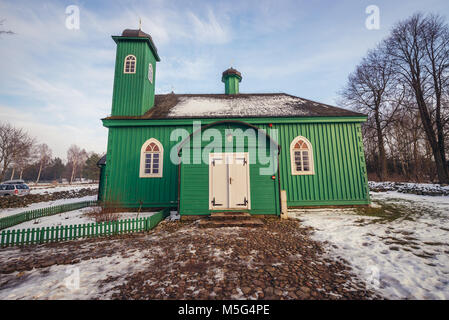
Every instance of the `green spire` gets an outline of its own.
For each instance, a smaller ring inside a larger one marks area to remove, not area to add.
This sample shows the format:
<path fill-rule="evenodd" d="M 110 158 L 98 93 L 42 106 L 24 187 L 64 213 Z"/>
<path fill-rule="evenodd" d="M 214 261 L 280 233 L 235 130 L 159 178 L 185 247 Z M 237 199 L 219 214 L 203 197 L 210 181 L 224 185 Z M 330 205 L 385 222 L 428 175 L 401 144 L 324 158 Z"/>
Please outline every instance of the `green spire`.
<path fill-rule="evenodd" d="M 239 83 L 241 82 L 242 78 L 241 73 L 231 67 L 222 73 L 222 80 L 225 84 L 225 94 L 239 94 Z"/>

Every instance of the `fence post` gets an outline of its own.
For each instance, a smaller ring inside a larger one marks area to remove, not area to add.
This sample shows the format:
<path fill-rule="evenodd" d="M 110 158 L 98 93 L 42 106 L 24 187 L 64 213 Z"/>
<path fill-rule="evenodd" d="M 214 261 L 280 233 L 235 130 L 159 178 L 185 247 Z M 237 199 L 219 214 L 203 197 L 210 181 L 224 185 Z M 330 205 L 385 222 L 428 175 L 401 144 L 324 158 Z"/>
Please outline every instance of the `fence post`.
<path fill-rule="evenodd" d="M 31 230 L 31 234 L 30 243 L 33 244 L 34 242 L 34 238 L 35 228 L 32 228 Z"/>
<path fill-rule="evenodd" d="M 83 237 L 95 237 L 112 235 L 116 234 L 149 231 L 162 220 L 167 216 L 167 210 L 163 210 L 152 216 L 145 218 L 126 219 L 96 223 L 71 225 L 51 227 L 33 228 L 14 230 L 3 230 L 1 233 L 1 246 L 20 245 L 51 242 L 55 242 L 75 239 Z M 53 213 L 59 210 L 60 207 L 55 207 L 45 211 L 47 213 Z M 65 209 L 82 206 L 78 204 L 74 205 L 70 204 L 65 206 Z M 91 203 L 85 202 L 83 206 Z M 42 212 L 44 210 L 38 209 Z"/>
<path fill-rule="evenodd" d="M 7 230 L 6 237 L 6 243 L 9 244 L 10 242 L 10 230 Z"/>

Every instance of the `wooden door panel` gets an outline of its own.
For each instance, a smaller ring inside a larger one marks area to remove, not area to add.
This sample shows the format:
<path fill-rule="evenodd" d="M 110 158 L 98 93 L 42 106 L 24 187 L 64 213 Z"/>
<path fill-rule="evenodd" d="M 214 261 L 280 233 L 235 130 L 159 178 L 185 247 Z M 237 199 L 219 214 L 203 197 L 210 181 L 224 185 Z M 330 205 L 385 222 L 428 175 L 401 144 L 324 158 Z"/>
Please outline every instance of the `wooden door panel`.
<path fill-rule="evenodd" d="M 217 156 L 211 158 L 210 164 L 210 209 L 224 209 L 228 208 L 228 185 L 227 183 L 228 169 L 223 157 Z"/>
<path fill-rule="evenodd" d="M 235 154 L 232 163 L 229 164 L 229 200 L 230 208 L 247 208 L 249 199 L 248 190 L 248 163 L 246 155 Z"/>
<path fill-rule="evenodd" d="M 209 210 L 240 209 L 250 209 L 249 188 L 249 163 L 247 154 L 239 153 L 228 153 L 224 154 L 211 154 L 209 158 Z"/>

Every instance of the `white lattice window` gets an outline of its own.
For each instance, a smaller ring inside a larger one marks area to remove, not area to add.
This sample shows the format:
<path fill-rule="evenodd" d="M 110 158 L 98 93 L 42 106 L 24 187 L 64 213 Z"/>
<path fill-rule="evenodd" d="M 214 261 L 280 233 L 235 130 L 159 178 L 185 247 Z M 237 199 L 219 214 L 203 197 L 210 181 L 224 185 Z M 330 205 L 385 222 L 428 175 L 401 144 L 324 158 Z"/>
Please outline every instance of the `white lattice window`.
<path fill-rule="evenodd" d="M 133 55 L 129 55 L 125 57 L 124 66 L 124 73 L 127 74 L 131 74 L 136 73 L 136 57 Z"/>
<path fill-rule="evenodd" d="M 292 175 L 314 175 L 313 151 L 311 143 L 304 137 L 299 136 L 295 138 L 291 144 L 290 148 L 291 166 Z"/>
<path fill-rule="evenodd" d="M 163 163 L 163 149 L 162 145 L 157 139 L 151 138 L 144 143 L 141 149 L 140 170 L 140 178 L 151 177 L 162 177 Z"/>
<path fill-rule="evenodd" d="M 148 79 L 151 84 L 153 83 L 153 67 L 151 63 L 149 63 L 148 74 Z"/>

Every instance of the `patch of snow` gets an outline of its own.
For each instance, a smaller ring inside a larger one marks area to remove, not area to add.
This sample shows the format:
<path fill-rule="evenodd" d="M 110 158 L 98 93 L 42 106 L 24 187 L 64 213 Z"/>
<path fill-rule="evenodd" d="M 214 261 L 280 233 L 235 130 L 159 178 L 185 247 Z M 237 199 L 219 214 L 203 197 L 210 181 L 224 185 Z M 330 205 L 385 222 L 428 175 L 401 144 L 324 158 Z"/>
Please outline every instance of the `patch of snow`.
<path fill-rule="evenodd" d="M 180 220 L 180 216 L 178 212 L 179 211 L 170 211 L 170 215 L 166 218 L 170 221 L 175 221 Z"/>
<path fill-rule="evenodd" d="M 60 199 L 51 201 L 33 203 L 27 206 L 28 207 L 14 208 L 2 209 L 0 212 L 0 218 L 31 210 L 45 208 L 53 206 L 61 205 L 66 204 L 87 201 L 92 201 L 97 200 L 97 195 L 91 195 L 93 196 L 88 196 L 77 198 Z"/>
<path fill-rule="evenodd" d="M 30 188 L 30 193 L 33 194 L 41 194 L 48 193 L 48 194 L 56 192 L 67 191 L 78 191 L 82 189 L 96 189 L 98 188 L 98 184 L 85 184 L 81 185 L 65 185 L 47 186 L 49 185 L 41 186 L 35 186 L 31 185 Z"/>
<path fill-rule="evenodd" d="M 123 283 L 123 278 L 131 273 L 140 271 L 145 269 L 151 259 L 147 254 L 149 253 L 137 250 L 125 257 L 118 254 L 111 256 L 86 260 L 74 265 L 54 265 L 50 267 L 42 269 L 34 269 L 30 271 L 17 272 L 4 276 L 12 278 L 0 290 L 0 300 L 11 299 L 48 299 L 52 300 L 59 299 L 63 300 L 70 299 L 91 299 L 95 298 L 106 299 L 110 298 L 113 293 L 112 288 Z M 99 282 L 108 278 L 109 276 L 118 278 L 107 285 L 100 287 Z"/>
<path fill-rule="evenodd" d="M 368 183 L 370 190 L 376 192 L 397 191 L 401 193 L 407 193 L 421 195 L 442 196 L 449 195 L 449 186 L 445 186 L 438 184 L 416 183 L 410 183 L 388 182 L 379 182 L 369 181 Z"/>
<path fill-rule="evenodd" d="M 219 268 L 215 268 L 211 270 L 215 273 L 214 275 L 214 279 L 217 281 L 223 281 L 225 279 L 225 275 L 223 269 Z"/>
<path fill-rule="evenodd" d="M 22 223 L 6 229 L 5 230 L 23 229 L 32 228 L 41 228 L 80 224 L 95 223 L 95 219 L 93 217 L 89 217 L 85 214 L 92 208 L 83 208 L 76 210 L 70 211 L 55 215 L 40 218 Z M 136 212 L 121 212 L 116 214 L 120 215 L 119 216 L 119 220 L 125 219 L 146 218 L 152 216 L 158 212 L 142 212 L 139 214 Z"/>
<path fill-rule="evenodd" d="M 336 259 L 344 259 L 350 263 L 355 273 L 366 281 L 368 285 L 390 299 L 449 299 L 449 196 L 439 197 L 421 196 L 396 192 L 372 193 L 370 198 L 378 204 L 392 206 L 402 210 L 405 215 L 393 220 L 381 219 L 377 216 L 360 215 L 354 210 L 323 209 L 317 210 L 292 210 L 288 212 L 290 216 L 301 220 L 303 225 L 310 226 L 315 229 L 313 238 L 328 244 L 329 254 Z"/>
<path fill-rule="evenodd" d="M 305 103 L 304 99 L 287 95 L 255 95 L 250 97 L 235 97 L 228 99 L 209 97 L 180 97 L 177 105 L 169 112 L 168 117 L 182 117 L 207 116 L 212 114 L 215 116 L 252 116 L 256 115 L 263 116 L 272 116 L 281 115 L 285 116 L 292 115 L 306 115 L 310 112 L 305 109 L 299 109 L 298 106 Z"/>

